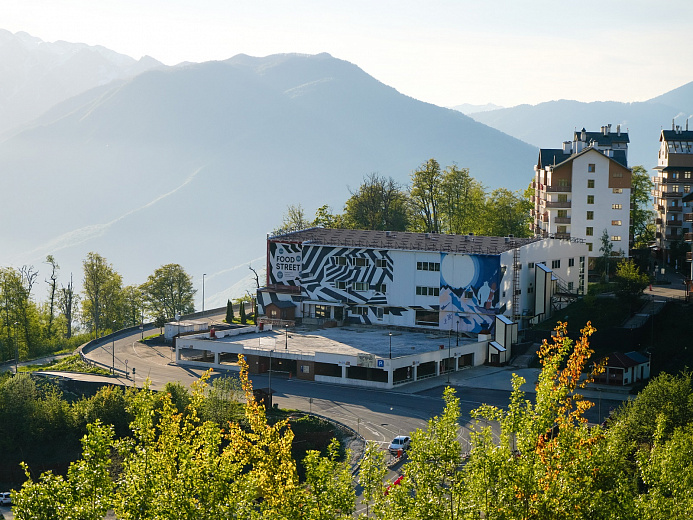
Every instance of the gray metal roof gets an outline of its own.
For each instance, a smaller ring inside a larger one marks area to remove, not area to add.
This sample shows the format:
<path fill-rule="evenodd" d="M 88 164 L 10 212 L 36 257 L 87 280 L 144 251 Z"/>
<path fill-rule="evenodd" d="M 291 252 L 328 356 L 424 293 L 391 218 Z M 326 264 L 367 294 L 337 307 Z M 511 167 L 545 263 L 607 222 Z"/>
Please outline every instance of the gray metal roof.
<path fill-rule="evenodd" d="M 598 132 L 585 131 L 586 138 L 584 142 L 589 143 L 593 141 L 597 142 L 601 146 L 610 146 L 614 143 L 629 143 L 629 137 L 627 132 L 619 132 L 609 132 L 605 134 L 602 132 L 596 131 Z M 574 131 L 574 141 L 580 141 L 581 139 L 582 131 Z"/>
<path fill-rule="evenodd" d="M 672 141 L 693 140 L 693 131 L 687 130 L 682 130 L 678 131 L 674 130 L 662 130 L 660 140 Z"/>
<path fill-rule="evenodd" d="M 416 250 L 436 252 L 454 252 L 470 254 L 498 254 L 541 239 L 535 238 L 493 237 L 469 235 L 434 234 L 393 231 L 358 230 L 344 229 L 328 229 L 316 227 L 303 230 L 272 236 L 268 240 L 280 242 L 286 241 L 328 246 L 377 249 Z"/>

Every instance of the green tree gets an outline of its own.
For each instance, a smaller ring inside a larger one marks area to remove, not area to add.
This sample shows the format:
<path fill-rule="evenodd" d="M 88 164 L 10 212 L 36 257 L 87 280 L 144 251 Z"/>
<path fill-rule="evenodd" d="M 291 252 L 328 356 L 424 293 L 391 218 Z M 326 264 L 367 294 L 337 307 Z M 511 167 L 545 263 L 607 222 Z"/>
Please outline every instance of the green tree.
<path fill-rule="evenodd" d="M 635 310 L 642 297 L 642 291 L 646 288 L 649 283 L 649 278 L 647 274 L 642 272 L 632 259 L 622 259 L 617 266 L 615 275 L 616 279 L 616 295 L 629 307 L 631 311 Z"/>
<path fill-rule="evenodd" d="M 307 489 L 301 511 L 304 516 L 313 520 L 334 520 L 342 518 L 352 518 L 352 514 L 355 508 L 355 495 L 350 468 L 347 460 L 342 461 L 338 460 L 339 443 L 334 438 L 328 447 L 328 453 L 326 457 L 321 456 L 319 451 L 313 450 L 308 452 L 303 462 L 306 472 L 305 484 Z"/>
<path fill-rule="evenodd" d="M 286 213 L 283 215 L 282 224 L 278 229 L 274 230 L 274 234 L 282 234 L 305 229 L 311 226 L 310 222 L 306 217 L 305 211 L 301 204 L 294 205 L 292 204 L 287 207 Z"/>
<path fill-rule="evenodd" d="M 527 237 L 530 233 L 529 222 L 530 224 L 530 210 L 532 206 L 531 202 L 523 195 L 518 192 L 513 192 L 504 188 L 498 188 L 492 192 L 486 201 L 486 205 L 484 214 L 486 225 L 484 229 L 484 234 L 491 236 L 507 236 L 512 234 L 516 237 Z"/>
<path fill-rule="evenodd" d="M 647 248 L 654 239 L 654 228 L 653 223 L 655 214 L 651 207 L 651 192 L 654 186 L 652 181 L 645 168 L 641 165 L 632 167 L 630 203 L 630 232 L 633 242 L 633 247 L 638 248 Z"/>
<path fill-rule="evenodd" d="M 409 191 L 409 199 L 414 209 L 411 223 L 413 230 L 426 233 L 441 233 L 440 209 L 442 194 L 442 184 L 443 176 L 439 163 L 434 159 L 430 159 L 411 174 L 412 185 Z"/>
<path fill-rule="evenodd" d="M 608 284 L 609 280 L 609 270 L 613 248 L 613 245 L 611 241 L 607 230 L 605 228 L 600 238 L 601 244 L 599 250 L 602 254 L 603 273 L 604 273 L 605 280 Z"/>
<path fill-rule="evenodd" d="M 227 301 L 226 314 L 225 321 L 228 323 L 232 323 L 234 319 L 234 314 L 232 301 L 228 300 Z"/>
<path fill-rule="evenodd" d="M 138 325 L 143 322 L 144 312 L 144 296 L 140 287 L 136 285 L 129 285 L 122 289 L 122 302 L 123 306 L 122 313 L 122 325 L 125 327 L 130 327 Z"/>
<path fill-rule="evenodd" d="M 98 337 L 100 329 L 115 329 L 121 315 L 122 278 L 104 258 L 97 253 L 91 252 L 83 262 L 84 275 L 83 286 L 82 314 L 87 326 Z"/>
<path fill-rule="evenodd" d="M 485 205 L 486 195 L 484 186 L 470 175 L 468 167 L 460 169 L 455 164 L 446 168 L 441 183 L 441 203 L 440 212 L 443 229 L 445 233 L 464 234 L 472 233 L 481 234 L 485 226 Z"/>
<path fill-rule="evenodd" d="M 194 296 L 197 291 L 193 288 L 192 277 L 178 264 L 167 264 L 157 268 L 154 272 L 141 287 L 147 307 L 152 315 L 162 315 L 168 320 L 173 319 L 177 313 L 184 314 L 194 312 Z"/>
<path fill-rule="evenodd" d="M 70 277 L 70 281 L 67 286 L 61 286 L 58 297 L 58 306 L 65 321 L 65 334 L 68 339 L 72 337 L 72 328 L 76 313 L 79 306 L 79 295 L 75 293 L 71 272 Z"/>
<path fill-rule="evenodd" d="M 52 255 L 47 255 L 46 261 L 51 267 L 51 273 L 49 279 L 45 281 L 49 286 L 49 292 L 47 314 L 46 336 L 50 338 L 54 335 L 53 324 L 56 312 L 58 295 L 57 278 L 57 271 L 59 270 L 59 266 Z"/>
<path fill-rule="evenodd" d="M 338 214 L 334 214 L 329 206 L 326 204 L 316 209 L 315 217 L 312 223 L 312 226 L 325 228 L 328 229 L 336 229 L 345 227 L 343 215 Z"/>
<path fill-rule="evenodd" d="M 405 231 L 410 223 L 410 212 L 408 199 L 406 193 L 402 191 L 401 186 L 391 178 L 386 178 L 373 173 L 364 178 L 363 182 L 356 192 L 352 192 L 351 196 L 345 204 L 344 220 L 347 227 L 355 229 Z"/>
<path fill-rule="evenodd" d="M 241 301 L 239 305 L 239 312 L 240 320 L 241 324 L 246 324 L 247 320 L 245 308 L 245 301 Z"/>

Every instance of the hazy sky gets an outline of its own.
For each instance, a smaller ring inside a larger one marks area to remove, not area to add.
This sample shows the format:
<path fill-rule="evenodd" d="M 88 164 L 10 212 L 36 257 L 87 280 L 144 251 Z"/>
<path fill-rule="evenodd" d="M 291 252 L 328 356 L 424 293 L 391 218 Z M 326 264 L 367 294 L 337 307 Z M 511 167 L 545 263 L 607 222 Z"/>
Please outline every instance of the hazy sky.
<path fill-rule="evenodd" d="M 185 61 L 221 60 L 242 53 L 254 56 L 292 52 L 313 54 L 324 52 L 354 63 L 379 80 L 414 98 L 444 106 L 493 103 L 504 106 L 526 103 L 534 104 L 555 99 L 642 101 L 693 81 L 693 53 L 688 51 L 693 13 L 693 1 L 587 0 L 576 2 L 537 0 L 385 0 L 0 0 L 0 27 L 13 32 L 24 31 L 45 41 L 63 40 L 103 46 L 137 58 L 147 54 L 169 65 Z"/>

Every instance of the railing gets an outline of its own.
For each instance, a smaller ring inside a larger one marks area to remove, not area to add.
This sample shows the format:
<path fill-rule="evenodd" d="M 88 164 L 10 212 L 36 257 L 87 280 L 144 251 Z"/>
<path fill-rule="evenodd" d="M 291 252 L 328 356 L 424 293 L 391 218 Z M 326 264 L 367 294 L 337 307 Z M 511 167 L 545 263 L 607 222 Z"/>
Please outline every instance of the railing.
<path fill-rule="evenodd" d="M 693 213 L 688 213 L 684 214 L 684 221 L 687 222 L 693 222 Z"/>
<path fill-rule="evenodd" d="M 693 259 L 693 253 L 691 252 L 687 252 L 686 255 L 686 260 L 688 261 L 692 261 Z"/>
<path fill-rule="evenodd" d="M 558 201 L 548 202 L 548 201 L 545 203 L 547 208 L 571 208 L 571 201 Z"/>
<path fill-rule="evenodd" d="M 571 217 L 555 217 L 554 220 L 555 223 L 561 223 L 570 224 L 571 221 Z"/>
<path fill-rule="evenodd" d="M 693 241 L 693 233 L 685 233 L 684 236 L 684 241 L 689 242 Z"/>
<path fill-rule="evenodd" d="M 675 198 L 682 197 L 683 193 L 679 192 L 662 192 L 661 195 L 661 197 L 666 198 Z"/>
<path fill-rule="evenodd" d="M 683 223 L 681 220 L 667 220 L 666 223 L 667 226 L 681 227 Z"/>
<path fill-rule="evenodd" d="M 677 234 L 666 233 L 665 238 L 668 240 L 678 240 L 682 238 L 681 235 Z"/>
<path fill-rule="evenodd" d="M 571 186 L 569 185 L 567 186 L 546 186 L 545 191 L 550 192 L 571 192 L 572 190 Z"/>

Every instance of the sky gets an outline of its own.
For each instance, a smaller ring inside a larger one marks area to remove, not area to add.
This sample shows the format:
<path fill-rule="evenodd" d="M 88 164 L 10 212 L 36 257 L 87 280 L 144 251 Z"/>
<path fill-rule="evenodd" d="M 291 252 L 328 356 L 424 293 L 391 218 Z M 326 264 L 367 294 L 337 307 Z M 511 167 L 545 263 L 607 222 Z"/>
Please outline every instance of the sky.
<path fill-rule="evenodd" d="M 380 81 L 409 96 L 441 106 L 493 103 L 504 107 L 563 99 L 583 101 L 643 101 L 693 81 L 693 54 L 687 51 L 693 8 L 691 0 L 583 0 L 577 3 L 558 0 L 340 0 L 0 0 L 0 27 L 14 33 L 23 31 L 48 42 L 60 40 L 100 45 L 137 59 L 147 54 L 171 66 L 184 61 L 197 62 L 226 59 L 238 54 L 257 56 L 293 52 L 311 54 L 324 52 L 355 64 Z"/>

